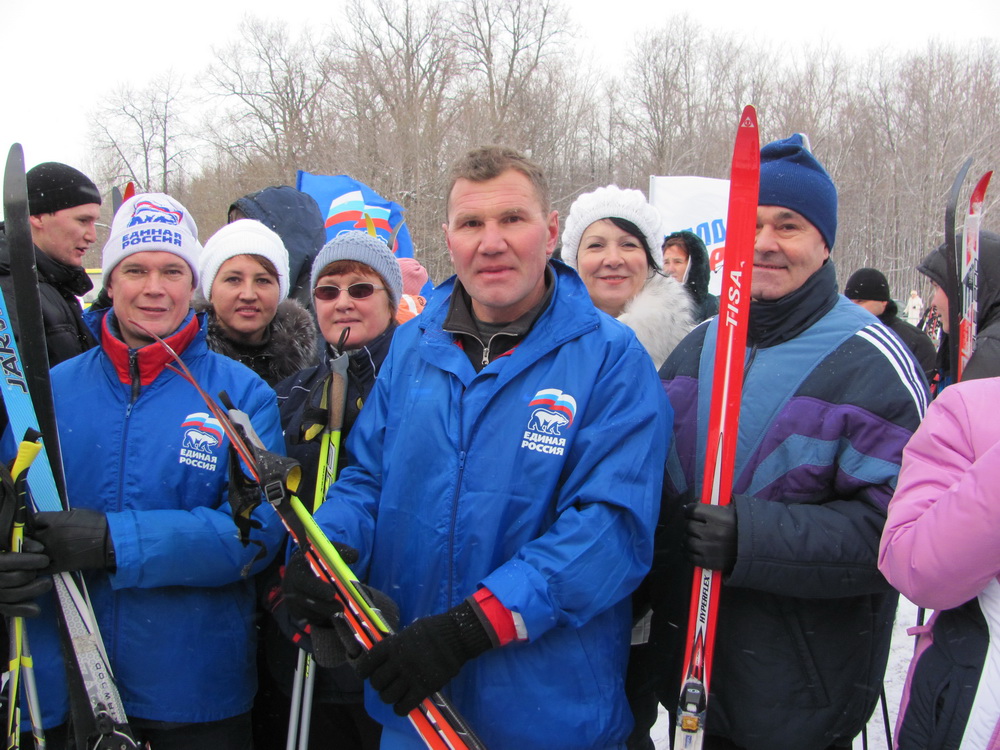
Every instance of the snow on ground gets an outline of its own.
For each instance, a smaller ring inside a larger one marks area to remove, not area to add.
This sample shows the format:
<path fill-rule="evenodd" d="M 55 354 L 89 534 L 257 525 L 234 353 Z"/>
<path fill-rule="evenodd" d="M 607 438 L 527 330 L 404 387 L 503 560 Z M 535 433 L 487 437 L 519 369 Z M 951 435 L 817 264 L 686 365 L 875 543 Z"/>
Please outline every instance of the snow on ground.
<path fill-rule="evenodd" d="M 904 598 L 900 597 L 888 663 L 884 682 L 888 707 L 890 727 L 894 730 L 900 699 L 913 649 L 913 639 L 905 633 L 907 629 L 916 623 L 917 607 Z M 876 709 L 867 729 L 868 739 L 867 750 L 888 750 L 882 716 L 882 708 L 880 704 Z M 667 713 L 661 706 L 659 719 L 652 729 L 651 736 L 657 750 L 669 750 L 669 735 L 672 730 Z M 865 746 L 859 736 L 854 743 L 854 750 L 862 750 Z"/>

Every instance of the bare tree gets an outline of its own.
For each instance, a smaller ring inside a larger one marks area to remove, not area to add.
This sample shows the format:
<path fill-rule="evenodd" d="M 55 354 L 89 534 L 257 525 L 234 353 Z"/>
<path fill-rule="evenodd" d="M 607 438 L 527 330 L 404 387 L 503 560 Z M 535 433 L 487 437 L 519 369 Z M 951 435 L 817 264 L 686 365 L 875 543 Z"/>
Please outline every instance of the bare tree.
<path fill-rule="evenodd" d="M 456 97 L 458 69 L 456 61 L 452 22 L 446 3 L 431 2 L 420 5 L 412 0 L 353 1 L 349 11 L 354 23 L 339 43 L 342 65 L 336 86 L 346 124 L 342 169 L 408 210 L 407 223 L 418 252 L 431 251 L 422 261 L 440 275 L 444 270 L 436 266 L 445 255 L 440 238 L 441 207 L 447 137 L 460 112 Z"/>
<path fill-rule="evenodd" d="M 317 41 L 306 30 L 293 39 L 285 23 L 246 17 L 240 25 L 240 38 L 216 54 L 216 61 L 208 70 L 204 86 L 219 107 L 206 120 L 207 139 L 222 157 L 234 160 L 244 168 L 255 168 L 265 182 L 286 181 L 305 162 L 326 147 L 338 120 L 328 101 L 334 73 L 332 50 L 327 42 Z"/>
<path fill-rule="evenodd" d="M 179 175 L 188 152 L 185 146 L 187 132 L 183 117 L 186 106 L 183 100 L 183 79 L 168 71 L 143 88 L 136 88 L 129 84 L 122 84 L 100 102 L 92 118 L 91 132 L 95 151 L 101 166 L 100 177 L 111 184 L 132 180 L 145 190 L 170 191 Z"/>
<path fill-rule="evenodd" d="M 533 83 L 544 65 L 559 49 L 567 28 L 567 11 L 557 0 L 460 0 L 456 6 L 457 43 L 471 77 L 468 91 L 474 95 L 477 110 L 482 113 L 485 121 L 485 141 L 509 143 L 511 128 L 518 125 Z"/>

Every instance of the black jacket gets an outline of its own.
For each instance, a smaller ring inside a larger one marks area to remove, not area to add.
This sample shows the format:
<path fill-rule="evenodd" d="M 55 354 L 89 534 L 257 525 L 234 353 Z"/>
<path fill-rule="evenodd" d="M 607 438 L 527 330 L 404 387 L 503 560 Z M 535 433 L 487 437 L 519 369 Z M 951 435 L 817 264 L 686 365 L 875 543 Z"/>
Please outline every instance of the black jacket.
<path fill-rule="evenodd" d="M 684 285 L 694 302 L 694 323 L 699 323 L 717 314 L 719 310 L 719 298 L 708 292 L 711 269 L 706 245 L 698 235 L 689 231 L 680 231 L 673 234 L 668 238 L 676 236 L 682 239 L 688 255 L 689 263 Z"/>
<path fill-rule="evenodd" d="M 937 353 L 933 342 L 927 334 L 898 316 L 898 307 L 895 301 L 890 300 L 884 313 L 879 316 L 879 320 L 896 334 L 913 354 L 929 382 L 933 379 L 937 366 Z"/>
<path fill-rule="evenodd" d="M 68 266 L 51 258 L 36 247 L 35 252 L 43 321 L 46 335 L 46 345 L 50 367 L 92 348 L 97 342 L 83 321 L 81 304 L 77 298 L 93 288 L 93 284 L 83 268 Z M 20 329 L 14 302 L 14 291 L 10 268 L 10 257 L 4 232 L 0 231 L 0 282 L 15 334 L 20 344 Z"/>
<path fill-rule="evenodd" d="M 307 410 L 319 403 L 319 389 L 329 373 L 329 364 L 325 354 L 322 363 L 299 372 L 275 386 L 288 455 L 299 461 L 302 466 L 302 481 L 299 487 L 299 496 L 308 507 L 312 506 L 319 459 L 319 441 L 306 442 L 301 439 L 301 427 Z M 264 606 L 273 613 L 274 618 L 266 618 L 262 629 L 266 662 L 270 673 L 283 691 L 289 691 L 298 653 L 287 636 L 293 632 L 280 597 L 280 579 L 273 567 L 268 572 L 263 588 Z M 342 445 L 374 383 L 379 370 L 387 354 L 396 326 L 393 322 L 389 329 L 367 346 L 350 353 L 349 357 L 346 408 L 342 433 Z M 363 683 L 347 664 L 332 669 L 318 668 L 315 692 L 317 701 L 328 703 L 362 703 Z M 338 465 L 341 469 L 351 459 L 342 447 Z"/>
<path fill-rule="evenodd" d="M 1000 235 L 983 230 L 980 235 L 979 258 L 979 271 L 977 279 L 977 331 L 976 348 L 963 373 L 963 380 L 999 376 L 1000 372 Z M 924 258 L 916 269 L 948 291 L 946 267 L 946 245 L 942 244 Z M 947 338 L 943 335 L 938 354 L 938 368 L 946 382 L 950 375 L 950 367 Z M 957 239 L 959 247 L 963 244 L 960 234 Z"/>

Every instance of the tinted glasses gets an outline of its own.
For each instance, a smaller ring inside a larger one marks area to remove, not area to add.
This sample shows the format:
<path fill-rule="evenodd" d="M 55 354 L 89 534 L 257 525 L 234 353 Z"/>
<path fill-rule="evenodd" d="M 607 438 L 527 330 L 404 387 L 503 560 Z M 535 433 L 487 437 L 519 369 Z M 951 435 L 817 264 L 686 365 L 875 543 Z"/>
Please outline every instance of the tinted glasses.
<path fill-rule="evenodd" d="M 364 299 L 373 295 L 375 291 L 386 289 L 383 287 L 378 287 L 371 283 L 363 282 L 350 285 L 345 289 L 331 285 L 321 285 L 316 287 L 313 291 L 315 297 L 320 300 L 327 301 L 335 301 L 343 290 L 353 299 Z"/>

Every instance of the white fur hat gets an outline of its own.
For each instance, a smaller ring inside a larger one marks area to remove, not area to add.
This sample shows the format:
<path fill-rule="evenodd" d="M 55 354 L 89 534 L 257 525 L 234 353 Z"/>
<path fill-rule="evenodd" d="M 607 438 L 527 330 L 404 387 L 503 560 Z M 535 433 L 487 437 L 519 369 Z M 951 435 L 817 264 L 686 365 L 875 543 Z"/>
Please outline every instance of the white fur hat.
<path fill-rule="evenodd" d="M 289 291 L 289 260 L 288 253 L 279 235 L 257 220 L 251 219 L 240 219 L 222 227 L 206 242 L 200 257 L 199 265 L 202 293 L 206 300 L 210 300 L 212 286 L 221 266 L 229 259 L 241 255 L 254 255 L 263 257 L 270 261 L 278 271 L 279 301 L 287 298 Z"/>
<path fill-rule="evenodd" d="M 134 196 L 122 204 L 114 216 L 109 238 L 102 251 L 103 284 L 107 286 L 112 270 L 125 258 L 136 253 L 146 251 L 161 251 L 173 253 L 184 260 L 190 266 L 195 284 L 198 280 L 198 258 L 202 249 L 198 239 L 198 230 L 193 218 L 185 207 L 174 199 L 164 193 L 143 193 Z"/>
<path fill-rule="evenodd" d="M 585 230 L 596 221 L 613 217 L 627 220 L 636 225 L 643 234 L 658 269 L 663 267 L 662 247 L 663 237 L 661 230 L 662 220 L 656 208 L 649 204 L 641 191 L 633 189 L 622 189 L 612 184 L 579 196 L 571 206 L 563 231 L 561 259 L 576 270 L 578 266 L 577 258 L 580 241 Z"/>

